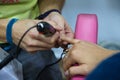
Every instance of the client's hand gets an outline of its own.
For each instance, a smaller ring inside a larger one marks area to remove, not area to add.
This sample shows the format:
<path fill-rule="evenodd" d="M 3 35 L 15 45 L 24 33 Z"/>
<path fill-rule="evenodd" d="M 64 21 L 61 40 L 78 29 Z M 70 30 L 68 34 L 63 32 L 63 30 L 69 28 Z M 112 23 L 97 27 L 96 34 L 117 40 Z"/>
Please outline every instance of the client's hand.
<path fill-rule="evenodd" d="M 62 41 L 63 40 L 67 42 L 72 44 L 72 46 L 69 50 L 69 51 L 65 56 L 63 59 L 63 68 L 65 72 L 65 74 L 68 78 L 68 76 L 70 77 L 74 75 L 86 75 L 92 71 L 100 62 L 114 53 L 116 53 L 116 51 L 106 49 L 99 46 L 95 44 L 89 42 L 77 40 L 78 39 L 73 39 L 65 37 L 62 37 Z M 71 66 L 75 64 L 76 64 L 77 62 L 78 66 Z"/>

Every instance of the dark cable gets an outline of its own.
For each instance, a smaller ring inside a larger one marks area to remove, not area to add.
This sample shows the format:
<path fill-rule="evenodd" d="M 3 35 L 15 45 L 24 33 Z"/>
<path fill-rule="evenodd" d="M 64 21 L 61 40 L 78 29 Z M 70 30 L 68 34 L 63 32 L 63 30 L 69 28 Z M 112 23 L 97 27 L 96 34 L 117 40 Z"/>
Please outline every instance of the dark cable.
<path fill-rule="evenodd" d="M 60 61 L 61 61 L 62 57 L 64 53 L 64 50 L 63 52 L 58 60 L 52 63 L 45 66 L 38 74 L 35 80 L 39 80 L 39 76 L 48 68 L 56 64 Z"/>
<path fill-rule="evenodd" d="M 5 66 L 12 60 L 17 57 L 20 53 L 21 48 L 20 47 L 21 41 L 22 41 L 24 37 L 28 32 L 29 31 L 33 28 L 37 27 L 38 30 L 39 25 L 35 26 L 37 25 L 34 26 L 30 28 L 24 33 L 20 39 L 18 44 L 17 47 L 16 52 L 14 53 L 9 54 L 1 63 L 0 61 L 0 69 L 1 69 Z M 50 67 L 56 64 L 61 60 L 64 53 L 65 52 L 63 52 L 58 60 L 52 63 L 45 66 L 38 74 L 36 80 L 39 80 L 39 76 L 43 73 L 41 72 L 45 72 L 43 71 Z M 42 23 L 44 23 L 43 21 Z M 47 23 L 46 25 L 48 25 Z M 52 26 L 51 25 L 51 27 L 52 27 Z M 53 32 L 53 29 L 52 30 Z M 55 31 L 54 32 L 55 34 Z"/>

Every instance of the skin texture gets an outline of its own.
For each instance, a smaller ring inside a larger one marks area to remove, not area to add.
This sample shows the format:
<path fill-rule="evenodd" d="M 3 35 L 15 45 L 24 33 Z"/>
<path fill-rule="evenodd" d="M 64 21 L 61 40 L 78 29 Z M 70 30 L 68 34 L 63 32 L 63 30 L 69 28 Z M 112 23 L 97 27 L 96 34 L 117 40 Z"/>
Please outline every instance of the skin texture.
<path fill-rule="evenodd" d="M 68 37 L 73 38 L 73 33 L 71 28 L 62 15 L 57 12 L 51 12 L 53 13 L 49 14 L 49 16 L 48 16 L 43 20 L 47 20 L 52 21 L 58 24 L 62 29 L 60 32 L 60 37 L 58 41 L 58 45 L 63 46 L 61 45 L 66 45 L 68 43 L 64 41 L 62 43 L 61 39 L 61 35 L 62 37 L 63 35 Z"/>
<path fill-rule="evenodd" d="M 99 45 L 92 43 L 84 41 L 82 41 L 75 39 L 68 38 L 63 36 L 62 39 L 63 40 L 71 44 L 72 45 L 69 50 L 69 51 L 65 56 L 63 59 L 63 68 L 65 72 L 66 77 L 69 78 L 75 75 L 88 75 L 100 62 L 108 57 L 109 57 L 114 54 L 118 52 L 119 51 L 109 50 L 104 48 L 99 46 Z M 76 64 L 77 62 L 78 66 L 71 66 L 75 64 Z"/>
<path fill-rule="evenodd" d="M 56 22 L 62 29 L 60 32 L 60 37 L 63 35 L 73 38 L 73 32 L 71 28 L 67 22 L 62 15 L 57 12 L 53 12 L 49 14 L 44 20 L 48 20 Z M 56 9 L 60 11 L 61 11 L 64 5 L 65 1 L 66 0 L 50 0 L 52 1 L 44 0 L 39 0 L 39 8 L 41 13 L 43 13 L 47 11 L 52 9 Z M 63 46 L 67 44 L 67 42 L 62 42 L 60 38 L 58 40 L 58 45 Z"/>
<path fill-rule="evenodd" d="M 39 33 L 36 28 L 30 30 L 26 35 L 22 41 L 21 46 L 24 50 L 24 47 L 27 51 L 31 52 L 39 50 L 45 50 L 50 49 L 55 46 L 56 42 L 56 41 L 59 37 L 59 31 L 61 30 L 59 26 L 56 24 L 50 21 L 46 21 L 49 23 L 54 26 L 56 27 L 54 27 L 57 31 L 54 35 L 50 37 L 46 37 L 42 34 L 39 34 Z M 13 29 L 13 33 L 17 33 L 15 34 L 13 34 L 13 40 L 15 43 L 16 44 L 17 44 L 23 34 L 26 30 L 29 30 L 27 29 L 31 27 L 28 26 L 33 26 L 37 24 L 39 21 L 35 20 L 34 21 L 28 20 L 23 20 L 25 21 L 20 21 L 15 24 L 14 23 Z M 23 30 L 21 27 L 16 27 L 18 26 L 21 25 L 26 26 L 26 29 Z M 20 30 L 20 32 L 19 32 L 15 30 Z"/>
<path fill-rule="evenodd" d="M 29 31 L 23 39 L 20 46 L 22 48 L 29 52 L 32 52 L 40 50 L 48 50 L 52 48 L 52 47 L 56 47 L 57 44 L 57 47 L 68 44 L 66 42 L 62 42 L 61 40 L 61 36 L 63 35 L 73 38 L 73 34 L 72 30 L 62 15 L 57 12 L 51 12 L 45 19 L 41 20 L 26 19 L 22 20 L 18 20 L 13 26 L 12 31 L 12 35 L 13 43 L 17 45 L 21 37 L 25 32 L 26 30 L 35 25 L 39 22 L 43 21 L 47 22 L 53 26 L 56 30 L 56 33 L 51 37 L 46 37 L 43 35 L 38 33 L 38 32 L 35 28 Z M 38 4 L 40 11 L 40 13 L 44 13 L 49 10 L 53 9 L 57 9 L 61 11 L 62 7 L 63 7 L 64 3 L 65 0 L 50 0 L 52 1 L 44 0 L 40 0 L 40 1 L 38 0 Z M 0 34 L 0 41 L 5 42 L 7 42 L 6 37 L 6 27 L 9 21 L 8 19 L 0 19 L 0 33 L 4 33 L 2 34 Z M 47 6 L 45 5 L 46 3 L 47 5 Z"/>

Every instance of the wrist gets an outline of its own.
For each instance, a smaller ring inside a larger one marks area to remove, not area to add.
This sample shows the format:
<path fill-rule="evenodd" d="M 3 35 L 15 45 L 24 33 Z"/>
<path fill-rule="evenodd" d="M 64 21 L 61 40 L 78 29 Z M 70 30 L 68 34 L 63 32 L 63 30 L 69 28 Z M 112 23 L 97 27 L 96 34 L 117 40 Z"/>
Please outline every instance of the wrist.
<path fill-rule="evenodd" d="M 6 30 L 6 39 L 8 43 L 13 44 L 12 37 L 12 28 L 14 24 L 18 19 L 14 18 L 10 20 L 7 25 Z"/>

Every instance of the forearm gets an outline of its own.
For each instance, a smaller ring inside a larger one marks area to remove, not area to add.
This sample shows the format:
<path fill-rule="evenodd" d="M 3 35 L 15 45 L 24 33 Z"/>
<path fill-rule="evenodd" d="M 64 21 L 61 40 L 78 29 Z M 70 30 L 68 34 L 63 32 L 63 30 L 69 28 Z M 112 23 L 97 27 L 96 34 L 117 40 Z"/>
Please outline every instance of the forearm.
<path fill-rule="evenodd" d="M 6 42 L 6 28 L 8 21 L 7 19 L 0 19 L 0 41 L 5 42 Z"/>
<path fill-rule="evenodd" d="M 62 8 L 64 4 L 65 0 L 38 0 L 39 8 L 41 13 L 43 13 L 49 10 L 53 9 L 57 9 L 61 11 Z"/>

